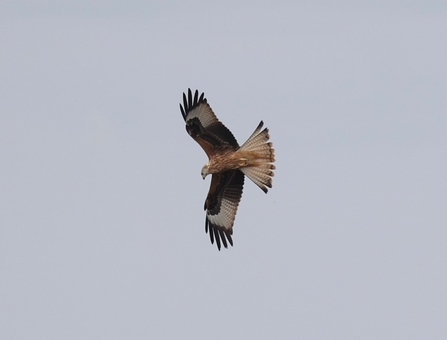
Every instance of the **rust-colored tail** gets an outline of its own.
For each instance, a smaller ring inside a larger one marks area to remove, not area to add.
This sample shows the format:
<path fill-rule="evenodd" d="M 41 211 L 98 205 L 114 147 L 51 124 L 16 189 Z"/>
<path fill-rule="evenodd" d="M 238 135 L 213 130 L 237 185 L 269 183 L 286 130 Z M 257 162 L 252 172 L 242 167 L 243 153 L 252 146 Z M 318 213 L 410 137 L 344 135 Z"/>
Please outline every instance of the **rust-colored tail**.
<path fill-rule="evenodd" d="M 267 187 L 272 188 L 272 178 L 274 175 L 273 171 L 276 167 L 272 164 L 275 160 L 275 156 L 272 142 L 268 142 L 270 137 L 267 128 L 261 131 L 263 125 L 263 121 L 261 121 L 257 128 L 244 144 L 240 147 L 239 151 L 247 156 L 247 166 L 241 167 L 240 170 L 266 193 L 268 191 Z"/>

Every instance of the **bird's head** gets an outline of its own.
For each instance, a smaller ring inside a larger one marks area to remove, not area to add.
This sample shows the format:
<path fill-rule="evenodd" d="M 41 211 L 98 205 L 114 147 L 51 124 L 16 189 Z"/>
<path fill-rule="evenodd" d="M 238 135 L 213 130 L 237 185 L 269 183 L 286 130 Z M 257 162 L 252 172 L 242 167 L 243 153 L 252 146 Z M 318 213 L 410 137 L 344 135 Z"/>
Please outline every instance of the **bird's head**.
<path fill-rule="evenodd" d="M 201 171 L 202 178 L 205 179 L 206 177 L 209 173 L 209 163 L 210 162 L 206 163 L 203 167 Z"/>

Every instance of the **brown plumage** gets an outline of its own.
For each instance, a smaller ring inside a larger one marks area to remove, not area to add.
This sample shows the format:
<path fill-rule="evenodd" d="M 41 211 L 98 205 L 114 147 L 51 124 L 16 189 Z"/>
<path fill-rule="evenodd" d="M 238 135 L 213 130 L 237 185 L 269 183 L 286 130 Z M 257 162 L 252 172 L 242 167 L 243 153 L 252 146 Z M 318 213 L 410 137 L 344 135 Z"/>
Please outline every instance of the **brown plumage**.
<path fill-rule="evenodd" d="M 183 107 L 180 103 L 180 110 L 185 121 L 188 134 L 199 143 L 206 153 L 209 159 L 202 169 L 202 177 L 205 178 L 209 174 L 213 174 L 209 191 L 205 203 L 206 217 L 205 230 L 210 233 L 211 244 L 216 240 L 219 251 L 222 243 L 226 249 L 229 243 L 233 246 L 232 235 L 232 229 L 237 210 L 242 194 L 245 175 L 249 178 L 266 193 L 272 186 L 272 181 L 275 157 L 272 143 L 268 141 L 270 137 L 267 128 L 261 131 L 263 124 L 262 120 L 253 133 L 243 145 L 239 146 L 233 135 L 217 118 L 204 97 L 204 92 L 199 96 L 197 89 L 193 95 L 189 88 L 188 95 L 183 94 Z"/>

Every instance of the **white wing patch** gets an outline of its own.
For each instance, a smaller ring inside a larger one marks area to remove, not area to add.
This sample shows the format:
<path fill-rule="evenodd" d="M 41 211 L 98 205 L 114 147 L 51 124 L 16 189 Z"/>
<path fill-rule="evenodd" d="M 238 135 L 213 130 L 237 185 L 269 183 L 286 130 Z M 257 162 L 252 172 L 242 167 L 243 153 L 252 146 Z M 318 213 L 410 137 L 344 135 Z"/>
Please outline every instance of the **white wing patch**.
<path fill-rule="evenodd" d="M 217 122 L 218 122 L 218 120 L 208 103 L 201 103 L 200 105 L 188 113 L 187 119 L 186 122 L 194 118 L 198 118 L 203 127 L 205 128 Z"/>
<path fill-rule="evenodd" d="M 207 218 L 210 222 L 212 224 L 218 227 L 224 228 L 230 231 L 233 226 L 239 202 L 237 202 L 223 198 L 221 202 L 220 210 L 218 214 L 212 215 L 207 210 Z"/>

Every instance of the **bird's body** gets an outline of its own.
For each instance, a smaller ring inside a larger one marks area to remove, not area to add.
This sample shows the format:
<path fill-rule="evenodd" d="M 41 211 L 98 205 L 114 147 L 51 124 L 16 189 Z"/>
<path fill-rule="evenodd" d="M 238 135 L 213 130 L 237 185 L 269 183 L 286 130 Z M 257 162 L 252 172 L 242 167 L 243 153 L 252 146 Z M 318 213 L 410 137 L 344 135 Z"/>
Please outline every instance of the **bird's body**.
<path fill-rule="evenodd" d="M 250 160 L 258 159 L 256 153 L 247 151 L 239 150 L 234 151 L 230 150 L 225 150 L 210 157 L 209 162 L 205 166 L 208 170 L 208 174 L 212 174 L 219 173 L 231 170 L 239 169 L 247 166 L 250 164 Z"/>
<path fill-rule="evenodd" d="M 185 120 L 187 132 L 195 139 L 208 155 L 209 161 L 203 166 L 201 174 L 204 179 L 209 174 L 213 174 L 210 189 L 205 202 L 206 218 L 206 231 L 210 233 L 211 243 L 215 238 L 219 251 L 222 243 L 227 248 L 227 240 L 232 245 L 232 229 L 235 217 L 242 193 L 245 174 L 266 193 L 272 186 L 272 178 L 275 167 L 272 163 L 275 161 L 273 145 L 269 140 L 268 128 L 261 131 L 264 122 L 261 121 L 257 128 L 244 144 L 240 146 L 230 131 L 216 117 L 203 94 L 199 98 L 197 89 L 193 97 L 190 88 L 187 96 L 183 94 L 183 103 L 180 107 L 182 115 Z"/>

